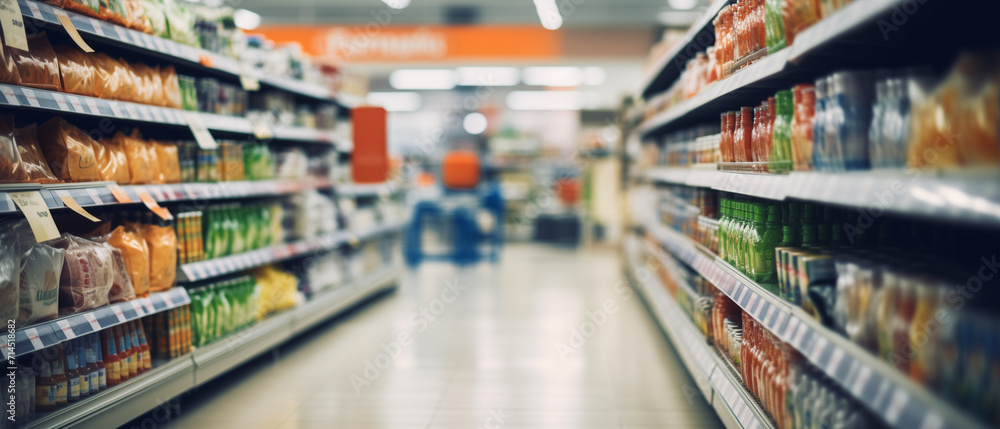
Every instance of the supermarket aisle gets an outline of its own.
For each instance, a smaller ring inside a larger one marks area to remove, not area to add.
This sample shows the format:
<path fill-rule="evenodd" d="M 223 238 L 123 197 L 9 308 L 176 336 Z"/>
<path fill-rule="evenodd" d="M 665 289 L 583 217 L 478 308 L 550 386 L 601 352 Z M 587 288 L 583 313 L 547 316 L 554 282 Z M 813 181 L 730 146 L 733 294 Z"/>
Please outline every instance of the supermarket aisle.
<path fill-rule="evenodd" d="M 508 245 L 499 267 L 485 265 L 460 272 L 446 264 L 425 265 L 408 276 L 400 290 L 284 349 L 277 360 L 254 363 L 189 397 L 176 427 L 298 428 L 325 427 L 375 428 L 508 428 L 717 427 L 721 424 L 701 397 L 638 296 L 629 288 L 615 287 L 622 277 L 616 254 L 611 249 L 580 252 L 533 245 Z M 582 331 L 579 337 L 573 336 L 571 327 Z"/>

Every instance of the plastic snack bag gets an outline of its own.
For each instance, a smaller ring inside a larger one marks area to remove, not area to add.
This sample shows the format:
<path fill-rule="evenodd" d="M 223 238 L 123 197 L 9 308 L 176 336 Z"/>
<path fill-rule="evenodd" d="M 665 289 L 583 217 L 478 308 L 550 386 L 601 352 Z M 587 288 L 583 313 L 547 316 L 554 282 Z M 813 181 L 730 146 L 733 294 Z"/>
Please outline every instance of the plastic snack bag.
<path fill-rule="evenodd" d="M 130 174 L 128 162 L 122 142 L 124 136 L 119 132 L 114 138 L 104 139 L 94 145 L 95 156 L 98 158 L 98 167 L 102 181 L 111 181 L 121 184 L 130 184 Z"/>
<path fill-rule="evenodd" d="M 133 130 L 132 135 L 123 138 L 124 146 L 130 172 L 131 184 L 147 184 L 152 182 L 154 177 L 154 163 L 147 149 L 146 144 L 138 133 L 138 130 Z"/>
<path fill-rule="evenodd" d="M 27 175 L 23 167 L 19 151 L 16 142 L 14 126 L 14 119 L 12 115 L 0 115 L 0 183 L 23 183 L 28 181 Z"/>
<path fill-rule="evenodd" d="M 7 47 L 3 39 L 2 34 L 0 34 L 0 83 L 4 83 L 16 85 L 21 85 L 20 77 L 15 59 L 11 52 L 11 48 Z"/>
<path fill-rule="evenodd" d="M 64 262 L 65 254 L 64 250 L 50 246 L 46 243 L 37 243 L 31 230 L 26 221 L 18 221 L 14 227 L 17 239 L 17 247 L 25 250 L 20 259 L 19 278 L 19 309 L 17 320 L 19 325 L 24 326 L 35 322 L 53 319 L 58 316 L 58 302 L 59 280 Z"/>
<path fill-rule="evenodd" d="M 9 51 L 15 62 L 20 76 L 20 81 L 22 85 L 48 90 L 62 91 L 58 62 L 56 54 L 48 40 L 45 32 L 40 32 L 27 37 L 29 52 L 21 51 L 17 49 L 10 49 Z"/>
<path fill-rule="evenodd" d="M 145 11 L 139 0 L 123 0 L 127 13 L 128 27 L 134 30 L 149 34 L 154 33 L 149 23 L 149 19 L 146 15 Z"/>
<path fill-rule="evenodd" d="M 97 96 L 95 78 L 96 70 L 90 59 L 89 55 L 78 48 L 66 45 L 56 45 L 55 50 L 58 60 L 60 73 L 62 78 L 62 84 L 65 92 L 87 96 Z"/>
<path fill-rule="evenodd" d="M 74 314 L 108 305 L 108 293 L 113 285 L 115 268 L 111 248 L 102 243 L 98 243 L 64 233 L 60 238 L 51 241 L 53 246 L 65 250 L 65 261 L 60 278 L 59 295 L 60 315 Z"/>
<path fill-rule="evenodd" d="M 150 269 L 150 255 L 149 248 L 144 238 L 133 229 L 128 229 L 123 226 L 118 226 L 105 238 L 108 244 L 121 251 L 123 262 L 133 287 L 133 294 L 137 296 L 147 296 L 149 292 Z"/>
<path fill-rule="evenodd" d="M 42 152 L 37 140 L 37 124 L 32 124 L 15 130 L 15 139 L 21 159 L 21 163 L 30 182 L 35 183 L 58 183 L 60 181 L 52 172 Z"/>
<path fill-rule="evenodd" d="M 62 8 L 96 18 L 102 18 L 100 3 L 98 0 L 62 0 Z"/>
<path fill-rule="evenodd" d="M 194 14 L 186 7 L 172 0 L 164 0 L 163 2 L 165 15 L 169 32 L 169 38 L 177 42 L 194 47 L 200 47 L 198 34 L 194 31 L 195 18 Z"/>
<path fill-rule="evenodd" d="M 43 152 L 50 167 L 57 178 L 69 182 L 76 182 L 99 181 L 100 177 L 97 160 L 94 153 L 93 147 L 97 144 L 89 135 L 78 128 L 70 124 L 60 117 L 56 117 L 43 124 L 41 128 L 40 139 Z"/>
<path fill-rule="evenodd" d="M 176 276 L 177 236 L 172 222 L 160 220 L 158 224 L 149 223 L 143 226 L 143 234 L 150 251 L 150 292 L 158 292 L 168 290 L 173 286 Z"/>
<path fill-rule="evenodd" d="M 100 0 L 101 13 L 105 19 L 113 23 L 127 28 L 129 21 L 128 14 L 124 0 Z"/>
<path fill-rule="evenodd" d="M 108 296 L 109 302 L 112 303 L 132 300 L 136 298 L 135 289 L 130 277 L 127 272 L 122 250 L 112 247 L 105 243 L 112 250 L 112 257 L 114 264 L 114 276 L 113 283 Z"/>
<path fill-rule="evenodd" d="M 164 6 L 161 2 L 154 0 L 139 0 L 138 2 L 141 8 L 145 11 L 146 23 L 151 31 L 148 33 L 164 38 L 169 38 L 169 32 L 166 15 L 165 16 Z"/>
<path fill-rule="evenodd" d="M 95 53 L 90 54 L 95 70 L 95 92 L 97 97 L 108 99 L 123 99 L 122 94 L 127 91 L 127 86 L 131 85 L 131 81 L 126 81 L 127 73 L 122 63 L 115 59 L 103 53 Z"/>
<path fill-rule="evenodd" d="M 171 143 L 153 142 L 153 146 L 156 152 L 157 170 L 156 183 L 180 183 L 181 176 L 178 153 L 178 149 L 176 145 Z"/>
<path fill-rule="evenodd" d="M 173 66 L 172 65 L 160 68 L 159 72 L 160 72 L 163 90 L 162 96 L 163 106 L 171 108 L 178 109 L 182 108 L 182 98 L 180 89 L 178 76 Z"/>
<path fill-rule="evenodd" d="M 14 226 L 16 222 L 0 223 L 0 241 L 7 243 L 16 243 L 12 245 L 0 246 L 0 316 L 6 320 L 13 320 L 17 318 L 19 309 L 19 284 L 20 252 L 14 237 Z"/>

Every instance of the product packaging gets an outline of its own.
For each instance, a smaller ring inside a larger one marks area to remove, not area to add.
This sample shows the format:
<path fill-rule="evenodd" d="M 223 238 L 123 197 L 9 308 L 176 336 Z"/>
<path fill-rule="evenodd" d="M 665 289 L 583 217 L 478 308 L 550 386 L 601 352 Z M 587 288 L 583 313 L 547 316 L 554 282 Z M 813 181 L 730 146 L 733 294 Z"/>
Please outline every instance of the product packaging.
<path fill-rule="evenodd" d="M 124 147 L 124 135 L 119 131 L 114 137 L 103 139 L 95 146 L 95 151 L 98 161 L 101 180 L 115 182 L 121 185 L 131 184 L 131 177 L 128 160 Z"/>
<path fill-rule="evenodd" d="M 177 239 L 174 227 L 172 222 L 160 220 L 156 225 L 151 219 L 143 227 L 143 234 L 150 252 L 150 292 L 158 292 L 168 290 L 173 286 L 176 277 Z"/>
<path fill-rule="evenodd" d="M 60 314 L 72 314 L 101 307 L 109 304 L 108 295 L 114 281 L 114 274 L 115 268 L 111 248 L 103 243 L 98 243 L 85 239 L 67 234 L 50 242 L 53 246 L 65 250 L 65 261 L 60 279 L 60 290 L 59 297 Z"/>
<path fill-rule="evenodd" d="M 107 238 L 107 242 L 114 247 L 121 250 L 124 263 L 134 288 L 134 295 L 142 297 L 148 295 L 150 280 L 150 251 L 144 237 L 135 231 L 128 229 L 124 226 L 117 226 Z"/>
<path fill-rule="evenodd" d="M 59 179 L 69 182 L 84 182 L 101 180 L 97 159 L 93 147 L 98 144 L 85 132 L 70 124 L 60 117 L 55 117 L 41 126 L 39 138 L 47 161 L 52 171 Z"/>
<path fill-rule="evenodd" d="M 151 146 L 142 138 L 137 129 L 134 129 L 131 135 L 122 137 L 131 177 L 131 184 L 145 184 L 152 183 L 155 176 L 156 162 L 153 158 L 155 155 L 155 150 L 150 150 Z"/>
<path fill-rule="evenodd" d="M 15 130 L 15 139 L 23 167 L 27 176 L 27 181 L 34 183 L 57 183 L 61 181 L 52 173 L 39 145 L 37 139 L 37 124 L 32 124 Z"/>
<path fill-rule="evenodd" d="M 25 326 L 35 322 L 53 319 L 58 316 L 58 304 L 59 280 L 64 263 L 65 250 L 53 247 L 46 243 L 37 243 L 31 230 L 26 221 L 21 220 L 14 225 L 14 230 L 17 238 L 15 247 L 23 252 L 20 259 L 19 299 L 18 326 Z"/>
<path fill-rule="evenodd" d="M 55 45 L 55 52 L 58 58 L 59 70 L 61 75 L 63 88 L 65 92 L 87 96 L 95 97 L 99 95 L 96 88 L 96 69 L 91 61 L 90 54 L 83 52 L 79 47 L 64 45 Z"/>
<path fill-rule="evenodd" d="M 27 37 L 29 52 L 12 49 L 8 51 L 14 59 L 20 79 L 20 84 L 41 89 L 56 91 L 62 91 L 62 86 L 60 78 L 60 69 L 56 54 L 49 41 L 45 32 L 40 32 Z"/>

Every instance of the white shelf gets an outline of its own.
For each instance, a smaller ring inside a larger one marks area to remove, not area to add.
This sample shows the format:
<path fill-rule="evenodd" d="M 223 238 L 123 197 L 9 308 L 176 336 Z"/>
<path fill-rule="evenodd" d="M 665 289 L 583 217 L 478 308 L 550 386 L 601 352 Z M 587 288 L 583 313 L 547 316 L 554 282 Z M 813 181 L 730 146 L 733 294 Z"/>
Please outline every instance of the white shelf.
<path fill-rule="evenodd" d="M 679 260 L 690 266 L 769 330 L 796 349 L 816 367 L 891 427 L 902 429 L 928 427 L 985 428 L 982 424 L 970 418 L 952 405 L 915 383 L 869 352 L 811 318 L 801 309 L 784 301 L 716 257 L 705 252 L 691 239 L 671 229 L 658 225 L 647 225 L 645 229 Z"/>
<path fill-rule="evenodd" d="M 912 170 L 881 170 L 834 173 L 810 172 L 793 172 L 788 174 L 741 173 L 728 171 L 674 168 L 649 169 L 644 176 L 649 181 L 710 188 L 717 190 L 773 200 L 795 199 L 855 207 L 878 207 L 884 211 L 958 220 L 964 222 L 994 225 L 1000 224 L 1000 171 L 992 169 L 946 171 L 940 172 Z"/>
<path fill-rule="evenodd" d="M 671 297 L 655 275 L 648 275 L 646 281 L 634 281 L 633 285 L 643 298 L 657 322 L 670 339 L 684 364 L 701 392 L 711 404 L 727 428 L 732 429 L 774 429 L 772 422 L 744 386 L 741 380 L 730 370 L 713 349 L 709 346 L 705 337 L 694 325 Z M 627 237 L 625 245 L 627 258 L 633 278 L 640 278 L 635 273 L 639 266 L 640 242 L 634 237 Z"/>
<path fill-rule="evenodd" d="M 337 289 L 318 295 L 312 300 L 300 306 L 270 317 L 244 330 L 237 332 L 182 357 L 167 362 L 140 376 L 88 399 L 54 412 L 48 413 L 28 424 L 26 428 L 117 427 L 163 404 L 167 401 L 243 364 L 258 355 L 292 338 L 318 323 L 331 317 L 381 292 L 395 288 L 402 269 L 398 267 L 389 267 Z"/>
<path fill-rule="evenodd" d="M 153 56 L 162 57 L 184 66 L 198 68 L 237 78 L 245 71 L 236 60 L 218 54 L 126 28 L 70 11 L 65 11 L 84 40 L 112 43 Z M 261 84 L 318 100 L 331 100 L 331 93 L 327 87 L 281 76 L 267 74 L 260 70 L 253 69 L 249 72 L 258 79 Z M 45 26 L 63 27 L 55 14 L 56 7 L 35 0 L 18 0 L 22 15 L 45 22 Z"/>

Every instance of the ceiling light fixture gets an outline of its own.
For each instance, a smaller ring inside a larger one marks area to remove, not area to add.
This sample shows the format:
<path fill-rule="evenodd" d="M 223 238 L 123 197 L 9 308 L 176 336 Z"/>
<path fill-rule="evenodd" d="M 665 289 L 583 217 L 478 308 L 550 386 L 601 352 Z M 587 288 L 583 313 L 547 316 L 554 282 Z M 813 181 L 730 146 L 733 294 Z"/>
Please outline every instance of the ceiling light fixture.
<path fill-rule="evenodd" d="M 692 9 L 697 6 L 699 0 L 668 0 L 667 2 L 669 6 L 673 9 L 678 10 L 688 10 Z"/>
<path fill-rule="evenodd" d="M 595 66 L 592 66 L 583 68 L 584 76 L 584 84 L 591 86 L 597 86 L 603 84 L 606 78 L 605 70 L 601 67 Z"/>
<path fill-rule="evenodd" d="M 532 111 L 571 111 L 580 110 L 582 103 L 582 97 L 580 93 L 575 91 L 512 91 L 506 98 L 507 107 L 511 110 Z"/>
<path fill-rule="evenodd" d="M 244 9 L 239 9 L 234 12 L 233 18 L 235 26 L 244 30 L 254 30 L 261 24 L 261 16 L 254 12 Z"/>
<path fill-rule="evenodd" d="M 411 90 L 446 90 L 453 89 L 458 83 L 457 73 L 449 69 L 400 69 L 392 72 L 389 77 L 389 83 L 394 89 Z"/>
<path fill-rule="evenodd" d="M 523 71 L 523 82 L 528 85 L 538 86 L 561 87 L 577 87 L 584 83 L 584 71 L 578 67 L 526 67 Z"/>
<path fill-rule="evenodd" d="M 536 10 L 542 25 L 545 29 L 552 30 L 557 30 L 562 26 L 563 20 L 555 0 L 534 0 Z"/>
<path fill-rule="evenodd" d="M 389 7 L 398 10 L 406 8 L 410 4 L 411 0 L 381 0 Z"/>
<path fill-rule="evenodd" d="M 468 134 L 477 135 L 482 134 L 487 129 L 488 123 L 487 119 L 482 113 L 474 112 L 465 116 L 463 120 L 463 127 Z"/>
<path fill-rule="evenodd" d="M 388 112 L 410 112 L 419 110 L 422 104 L 422 97 L 417 92 L 370 92 L 366 98 L 367 103 L 385 108 Z"/>
<path fill-rule="evenodd" d="M 458 75 L 458 84 L 464 86 L 516 86 L 520 81 L 519 70 L 514 67 L 457 67 L 456 71 Z"/>

